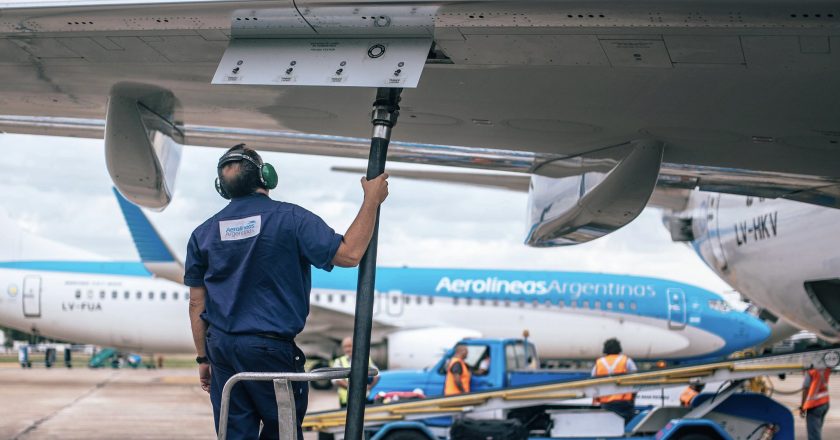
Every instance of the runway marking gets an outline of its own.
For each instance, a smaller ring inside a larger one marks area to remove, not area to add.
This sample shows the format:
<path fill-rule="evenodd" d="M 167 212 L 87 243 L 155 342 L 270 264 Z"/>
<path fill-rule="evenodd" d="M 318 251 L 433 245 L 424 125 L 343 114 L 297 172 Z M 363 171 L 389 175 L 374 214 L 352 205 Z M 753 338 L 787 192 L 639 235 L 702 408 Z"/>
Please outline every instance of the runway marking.
<path fill-rule="evenodd" d="M 108 378 L 98 383 L 81 395 L 69 403 L 50 414 L 34 422 L 12 438 L 12 440 L 19 440 L 28 434 L 36 430 L 42 424 L 50 420 L 61 412 L 73 406 L 82 400 L 88 397 L 100 389 L 104 387 L 115 378 L 119 375 L 119 371 L 111 374 Z"/>

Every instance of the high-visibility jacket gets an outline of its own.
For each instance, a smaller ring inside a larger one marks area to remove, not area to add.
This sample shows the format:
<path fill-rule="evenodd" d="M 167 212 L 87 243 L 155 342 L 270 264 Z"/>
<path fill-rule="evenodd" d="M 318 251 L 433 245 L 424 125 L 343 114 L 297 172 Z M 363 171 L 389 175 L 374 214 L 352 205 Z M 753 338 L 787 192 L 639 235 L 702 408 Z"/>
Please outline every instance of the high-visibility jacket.
<path fill-rule="evenodd" d="M 600 358 L 596 361 L 595 372 L 595 377 L 604 376 L 609 376 L 619 374 L 623 374 L 627 372 L 627 363 L 629 358 L 626 355 L 621 354 L 617 355 L 608 355 Z M 594 398 L 594 403 L 599 404 L 621 401 L 631 401 L 635 398 L 633 393 L 625 393 L 611 395 L 601 396 Z"/>
<path fill-rule="evenodd" d="M 456 378 L 452 371 L 452 367 L 459 363 L 461 367 L 460 382 L 465 393 L 470 392 L 470 385 L 471 373 L 467 365 L 464 360 L 456 357 L 452 357 L 447 368 L 445 381 L 444 394 L 445 396 L 461 394 L 462 392 L 456 385 Z"/>
<path fill-rule="evenodd" d="M 806 372 L 810 377 L 810 383 L 805 401 L 802 408 L 806 410 L 821 406 L 825 404 L 829 403 L 828 383 L 831 370 L 827 368 L 823 369 L 811 369 Z"/>
<path fill-rule="evenodd" d="M 700 393 L 689 386 L 682 392 L 679 399 L 682 406 L 685 407 L 691 407 L 691 401 Z"/>
<path fill-rule="evenodd" d="M 350 359 L 348 355 L 344 355 L 340 357 L 335 359 L 333 366 L 341 368 L 350 368 Z M 339 401 L 341 405 L 346 405 L 348 401 L 348 389 L 337 386 L 337 392 Z M 369 359 L 369 366 L 372 367 L 374 366 L 372 359 Z"/>

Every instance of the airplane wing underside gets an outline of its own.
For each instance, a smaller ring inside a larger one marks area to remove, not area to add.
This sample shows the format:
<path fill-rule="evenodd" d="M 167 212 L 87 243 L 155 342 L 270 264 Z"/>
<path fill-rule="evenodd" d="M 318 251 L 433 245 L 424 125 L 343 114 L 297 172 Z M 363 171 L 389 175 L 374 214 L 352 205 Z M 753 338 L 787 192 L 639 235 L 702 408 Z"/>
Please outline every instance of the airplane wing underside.
<path fill-rule="evenodd" d="M 110 168 L 128 162 L 144 166 L 111 172 L 116 184 L 133 201 L 162 209 L 170 200 L 179 151 L 140 138 L 155 131 L 176 144 L 227 146 L 243 141 L 261 149 L 365 158 L 373 90 L 360 87 L 304 87 L 210 84 L 231 41 L 325 37 L 340 41 L 399 36 L 400 29 L 416 25 L 433 41 L 418 88 L 404 91 L 393 160 L 530 173 L 555 178 L 586 172 L 575 161 L 633 158 L 615 178 L 650 173 L 638 182 L 610 182 L 609 189 L 641 188 L 622 209 L 619 223 L 565 212 L 555 216 L 559 221 L 592 226 L 578 241 L 615 228 L 634 217 L 652 185 L 704 189 L 768 197 L 782 197 L 840 207 L 840 37 L 840 6 L 830 1 L 688 1 L 512 2 L 466 1 L 412 2 L 291 0 L 287 1 L 196 1 L 152 2 L 128 1 L 0 2 L 0 131 L 105 138 Z M 127 146 L 169 153 L 163 160 L 143 151 L 126 151 Z M 135 170 L 147 185 L 123 181 Z M 595 207 L 611 206 L 600 194 Z M 548 202 L 538 217 L 546 219 Z"/>

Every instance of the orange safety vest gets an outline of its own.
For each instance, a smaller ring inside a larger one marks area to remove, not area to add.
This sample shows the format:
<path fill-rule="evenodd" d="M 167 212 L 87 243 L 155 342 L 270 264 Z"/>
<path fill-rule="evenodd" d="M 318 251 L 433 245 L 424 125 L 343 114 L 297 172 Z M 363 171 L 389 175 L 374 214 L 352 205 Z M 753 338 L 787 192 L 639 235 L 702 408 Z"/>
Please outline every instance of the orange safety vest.
<path fill-rule="evenodd" d="M 595 376 L 609 376 L 626 373 L 628 357 L 622 354 L 620 355 L 608 355 L 600 358 L 596 361 Z M 594 398 L 594 403 L 599 404 L 620 401 L 631 401 L 635 398 L 633 393 L 625 393 L 611 395 L 601 396 Z"/>
<path fill-rule="evenodd" d="M 700 393 L 695 390 L 689 386 L 682 392 L 679 399 L 682 406 L 685 407 L 691 407 L 691 401 Z"/>
<path fill-rule="evenodd" d="M 461 365 L 461 369 L 460 380 L 465 393 L 470 393 L 470 385 L 471 373 L 466 363 L 460 358 L 453 357 L 447 367 L 445 382 L 444 395 L 447 396 L 461 394 L 461 392 L 456 385 L 456 379 L 451 370 L 453 366 L 457 363 Z"/>
<path fill-rule="evenodd" d="M 803 409 L 807 410 L 821 406 L 825 404 L 829 403 L 828 383 L 831 370 L 827 368 L 823 369 L 811 369 L 806 372 L 810 377 L 810 384 L 805 402 L 803 405 Z"/>

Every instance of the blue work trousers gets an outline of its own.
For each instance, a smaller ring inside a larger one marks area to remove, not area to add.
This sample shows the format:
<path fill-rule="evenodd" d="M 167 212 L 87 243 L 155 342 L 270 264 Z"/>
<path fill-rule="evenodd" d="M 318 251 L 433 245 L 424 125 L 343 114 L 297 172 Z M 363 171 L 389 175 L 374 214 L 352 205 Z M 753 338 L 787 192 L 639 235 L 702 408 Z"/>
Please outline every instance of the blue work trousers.
<path fill-rule="evenodd" d="M 808 440 L 822 440 L 822 429 L 825 418 L 829 408 L 829 404 L 826 404 L 810 409 L 806 411 L 806 425 Z"/>
<path fill-rule="evenodd" d="M 211 364 L 211 386 L 210 395 L 214 413 L 214 419 L 217 432 L 219 427 L 220 408 L 223 386 L 232 375 L 242 372 L 304 372 L 305 355 L 291 340 L 282 340 L 256 335 L 240 335 L 228 334 L 211 327 L 208 331 L 206 341 L 206 352 Z M 231 392 L 227 436 L 229 440 L 250 439 L 278 439 L 278 410 L 272 381 L 245 381 L 237 384 Z M 304 382 L 293 382 L 298 429 L 298 439 L 303 440 L 303 435 L 300 427 L 306 412 L 308 403 L 308 385 Z M 259 430 L 261 420 L 264 428 Z"/>

